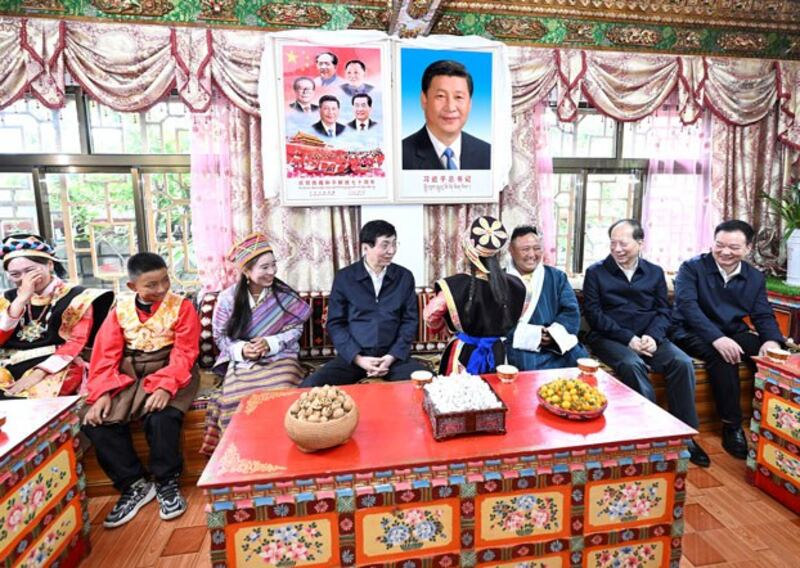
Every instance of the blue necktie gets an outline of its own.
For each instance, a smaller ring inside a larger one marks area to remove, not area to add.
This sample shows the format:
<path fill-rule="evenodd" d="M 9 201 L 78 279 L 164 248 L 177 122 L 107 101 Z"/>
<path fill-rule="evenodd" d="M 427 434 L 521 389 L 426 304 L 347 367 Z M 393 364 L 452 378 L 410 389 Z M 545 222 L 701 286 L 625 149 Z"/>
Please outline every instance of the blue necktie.
<path fill-rule="evenodd" d="M 452 149 L 448 147 L 444 151 L 442 155 L 446 157 L 446 169 L 451 170 L 457 170 L 458 168 L 453 158 L 454 157 L 454 153 Z"/>

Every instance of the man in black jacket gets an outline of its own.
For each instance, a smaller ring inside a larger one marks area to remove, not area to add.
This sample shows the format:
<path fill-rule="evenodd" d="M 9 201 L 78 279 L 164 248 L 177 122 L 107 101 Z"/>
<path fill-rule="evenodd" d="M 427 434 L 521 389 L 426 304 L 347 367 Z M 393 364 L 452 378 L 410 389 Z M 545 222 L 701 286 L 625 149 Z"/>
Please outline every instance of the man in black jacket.
<path fill-rule="evenodd" d="M 689 354 L 704 361 L 710 378 L 717 411 L 723 424 L 722 446 L 730 454 L 740 459 L 747 458 L 747 442 L 741 425 L 743 418 L 740 403 L 739 363 L 746 362 L 752 366 L 751 356 L 765 355 L 768 349 L 778 347 L 784 341 L 767 298 L 765 275 L 744 260 L 751 251 L 755 230 L 747 223 L 740 220 L 728 220 L 716 226 L 712 251 L 685 261 L 680 268 L 675 282 L 674 327 L 671 331 L 671 339 Z M 747 317 L 753 323 L 755 334 L 744 320 Z"/>
<path fill-rule="evenodd" d="M 583 312 L 591 328 L 587 341 L 595 355 L 614 370 L 615 375 L 627 385 L 655 403 L 655 391 L 649 379 L 649 368 L 665 375 L 669 409 L 673 415 L 695 429 L 699 426 L 695 404 L 695 379 L 693 362 L 687 355 L 667 339 L 667 332 L 671 324 L 665 277 L 662 268 L 639 257 L 644 232 L 639 222 L 632 219 L 624 219 L 614 223 L 609 229 L 610 253 L 605 260 L 597 262 L 586 270 L 583 287 L 584 302 Z M 710 458 L 695 441 L 689 444 L 690 461 L 705 468 L 710 465 Z"/>
<path fill-rule="evenodd" d="M 410 357 L 411 344 L 418 330 L 418 309 L 414 278 L 409 270 L 391 262 L 397 250 L 395 227 L 386 221 L 376 220 L 363 225 L 359 236 L 364 258 L 337 272 L 329 298 L 327 329 L 337 351 L 337 356 L 304 380 L 301 386 L 311 386 L 352 384 L 365 377 L 377 377 L 392 380 L 408 379 L 413 371 L 425 369 L 424 365 Z"/>

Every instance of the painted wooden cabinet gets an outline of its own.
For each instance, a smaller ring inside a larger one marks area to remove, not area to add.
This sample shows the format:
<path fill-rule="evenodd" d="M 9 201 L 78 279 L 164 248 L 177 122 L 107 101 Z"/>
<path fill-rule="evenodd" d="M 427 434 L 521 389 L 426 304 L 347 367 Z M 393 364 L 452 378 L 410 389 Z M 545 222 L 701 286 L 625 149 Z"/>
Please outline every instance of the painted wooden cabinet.
<path fill-rule="evenodd" d="M 78 413 L 79 397 L 60 397 L 53 399 L 0 401 L 0 412 L 6 416 L 6 423 L 0 429 L 0 566 L 48 566 L 56 564 L 62 567 L 77 566 L 89 550 L 89 524 L 85 483 L 79 457 L 77 435 L 80 429 Z"/>
<path fill-rule="evenodd" d="M 301 394 L 296 389 L 255 394 L 243 401 L 198 484 L 206 493 L 212 564 L 215 568 L 258 566 L 400 566 L 404 567 L 505 566 L 569 567 L 631 565 L 642 567 L 679 566 L 688 461 L 686 441 L 695 431 L 601 371 L 596 379 L 610 401 L 603 417 L 580 423 L 556 417 L 537 405 L 536 388 L 552 379 L 577 375 L 576 369 L 522 373 L 514 384 L 502 384 L 492 375 L 487 378 L 508 407 L 506 434 L 464 437 L 435 442 L 422 406 L 422 393 L 408 382 L 344 386 L 359 407 L 360 421 L 351 439 L 342 446 L 313 454 L 301 453 L 286 436 L 282 424 L 287 407 Z"/>
<path fill-rule="evenodd" d="M 767 358 L 755 358 L 758 367 L 754 382 L 753 415 L 751 422 L 751 447 L 747 461 L 747 476 L 749 481 L 775 498 L 796 513 L 800 514 L 800 449 L 800 355 L 793 355 L 787 363 L 778 363 Z"/>

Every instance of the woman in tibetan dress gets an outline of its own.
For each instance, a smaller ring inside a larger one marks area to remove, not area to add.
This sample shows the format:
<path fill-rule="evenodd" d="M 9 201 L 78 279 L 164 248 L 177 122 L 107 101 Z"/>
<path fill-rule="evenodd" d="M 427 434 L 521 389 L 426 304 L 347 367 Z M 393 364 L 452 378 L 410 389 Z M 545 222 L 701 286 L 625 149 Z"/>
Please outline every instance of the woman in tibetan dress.
<path fill-rule="evenodd" d="M 264 235 L 254 232 L 232 248 L 231 259 L 239 267 L 241 275 L 237 284 L 221 292 L 217 300 L 212 319 L 213 335 L 220 352 L 213 370 L 224 377 L 221 387 L 209 400 L 206 417 L 206 430 L 201 453 L 211 454 L 243 398 L 253 393 L 270 389 L 297 387 L 305 373 L 298 362 L 299 342 L 304 324 L 310 315 L 310 307 L 294 290 L 276 277 L 276 262 L 273 252 Z"/>
<path fill-rule="evenodd" d="M 465 253 L 470 263 L 470 272 L 446 277 L 434 283 L 437 294 L 427 305 L 423 315 L 425 322 L 432 331 L 437 332 L 446 325 L 454 335 L 444 350 L 440 363 L 439 374 L 446 375 L 465 371 L 471 374 L 494 373 L 497 366 L 506 362 L 504 338 L 514 326 L 521 315 L 526 294 L 524 286 L 519 279 L 508 275 L 501 269 L 497 258 L 507 243 L 508 235 L 501 222 L 491 217 L 483 216 L 473 222 L 464 242 Z"/>
<path fill-rule="evenodd" d="M 54 249 L 38 235 L 21 234 L 7 236 L 0 246 L 0 259 L 7 276 L 15 288 L 4 291 L 0 299 L 0 397 L 42 398 L 75 394 L 79 391 L 88 367 L 88 347 L 113 302 L 113 292 L 106 290 L 88 289 L 62 281 L 65 271 L 54 255 Z"/>

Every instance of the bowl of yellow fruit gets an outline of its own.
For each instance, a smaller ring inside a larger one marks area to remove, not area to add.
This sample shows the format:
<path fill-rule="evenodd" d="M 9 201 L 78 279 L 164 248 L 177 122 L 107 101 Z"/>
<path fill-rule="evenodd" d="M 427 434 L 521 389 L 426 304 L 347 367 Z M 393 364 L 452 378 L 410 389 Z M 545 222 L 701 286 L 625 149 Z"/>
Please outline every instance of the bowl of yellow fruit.
<path fill-rule="evenodd" d="M 571 379 L 561 378 L 542 385 L 537 392 L 538 400 L 543 407 L 554 414 L 566 418 L 576 420 L 587 420 L 599 417 L 607 407 L 608 402 L 605 396 L 596 388 L 579 379 Z"/>

